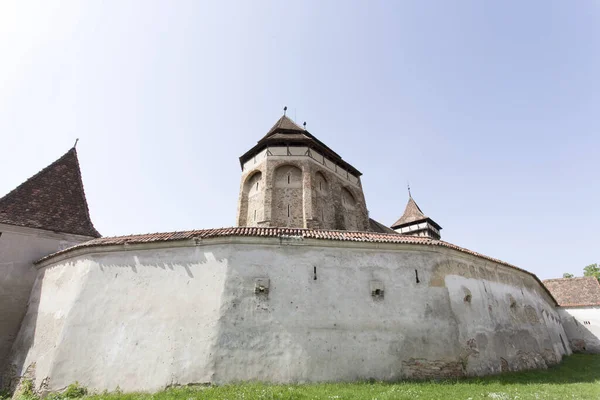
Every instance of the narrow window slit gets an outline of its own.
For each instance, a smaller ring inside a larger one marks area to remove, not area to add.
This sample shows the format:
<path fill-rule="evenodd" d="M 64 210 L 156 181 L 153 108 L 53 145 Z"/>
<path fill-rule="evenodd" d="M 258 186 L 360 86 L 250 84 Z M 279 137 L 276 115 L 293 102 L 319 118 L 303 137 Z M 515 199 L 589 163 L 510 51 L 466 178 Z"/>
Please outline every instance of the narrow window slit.
<path fill-rule="evenodd" d="M 313 280 L 317 280 L 317 269 L 315 265 L 313 268 Z"/>
<path fill-rule="evenodd" d="M 418 276 L 418 272 L 415 268 L 415 272 L 416 282 L 417 284 L 421 282 L 420 281 Z"/>
<path fill-rule="evenodd" d="M 288 203 L 287 210 L 288 217 L 290 217 L 290 206 Z"/>
<path fill-rule="evenodd" d="M 287 183 L 290 184 L 290 174 L 288 174 L 287 177 Z"/>

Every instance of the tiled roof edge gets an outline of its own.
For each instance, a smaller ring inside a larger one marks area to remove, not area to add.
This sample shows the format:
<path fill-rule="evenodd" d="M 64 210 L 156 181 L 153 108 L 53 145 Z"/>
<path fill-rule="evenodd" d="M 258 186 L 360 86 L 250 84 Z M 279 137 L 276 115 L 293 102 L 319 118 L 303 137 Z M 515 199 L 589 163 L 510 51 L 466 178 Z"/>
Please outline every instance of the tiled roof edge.
<path fill-rule="evenodd" d="M 341 241 L 375 243 L 406 244 L 412 244 L 444 247 L 500 264 L 525 273 L 535 278 L 554 302 L 558 304 L 550 292 L 536 275 L 509 263 L 461 247 L 444 241 L 405 235 L 367 232 L 323 230 L 300 228 L 291 228 L 232 227 L 228 228 L 220 228 L 188 231 L 105 237 L 91 240 L 46 256 L 35 262 L 37 264 L 47 261 L 55 257 L 69 253 L 78 249 L 129 244 L 152 243 L 197 239 L 207 239 L 221 237 L 261 237 L 282 238 L 292 236 L 298 236 L 309 239 Z"/>

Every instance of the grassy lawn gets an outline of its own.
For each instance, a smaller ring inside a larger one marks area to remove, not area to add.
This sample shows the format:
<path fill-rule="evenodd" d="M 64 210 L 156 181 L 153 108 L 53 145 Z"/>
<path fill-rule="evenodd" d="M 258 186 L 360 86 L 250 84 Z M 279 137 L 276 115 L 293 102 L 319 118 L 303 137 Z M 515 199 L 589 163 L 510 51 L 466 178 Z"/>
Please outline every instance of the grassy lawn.
<path fill-rule="evenodd" d="M 242 399 L 383 399 L 495 399 L 499 400 L 518 399 L 600 399 L 600 355 L 574 355 L 567 358 L 558 366 L 547 370 L 510 373 L 482 378 L 472 378 L 455 381 L 427 382 L 375 383 L 280 385 L 254 383 L 244 383 L 235 385 L 183 387 L 171 389 L 152 394 L 144 393 L 107 393 L 84 396 L 90 400 L 147 400 Z M 55 399 L 68 397 L 54 395 Z"/>

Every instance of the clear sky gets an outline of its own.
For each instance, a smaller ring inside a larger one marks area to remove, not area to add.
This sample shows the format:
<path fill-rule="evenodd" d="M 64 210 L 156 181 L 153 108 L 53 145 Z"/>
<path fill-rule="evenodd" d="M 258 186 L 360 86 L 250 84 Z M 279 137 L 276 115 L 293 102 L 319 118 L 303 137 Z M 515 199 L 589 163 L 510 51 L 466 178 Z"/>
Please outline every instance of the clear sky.
<path fill-rule="evenodd" d="M 0 3 L 0 195 L 4 194 L 65 153 L 79 137 L 78 151 L 91 215 L 96 227 L 104 236 L 229 226 L 234 226 L 241 169 L 237 158 L 256 143 L 281 115 L 284 104 L 291 116 L 363 173 L 363 185 L 370 216 L 389 226 L 402 214 L 407 201 L 406 183 L 410 180 L 413 196 L 424 212 L 443 226 L 442 239 L 515 264 L 544 278 L 559 277 L 564 271 L 581 275 L 583 266 L 600 260 L 600 182 L 600 3 L 596 1 L 363 1 L 116 1 L 6 1 Z"/>

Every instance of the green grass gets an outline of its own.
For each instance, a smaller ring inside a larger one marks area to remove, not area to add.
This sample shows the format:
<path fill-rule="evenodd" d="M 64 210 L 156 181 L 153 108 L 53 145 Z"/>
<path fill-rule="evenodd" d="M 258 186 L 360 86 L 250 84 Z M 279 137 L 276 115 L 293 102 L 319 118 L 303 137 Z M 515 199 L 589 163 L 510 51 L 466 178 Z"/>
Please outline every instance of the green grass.
<path fill-rule="evenodd" d="M 560 365 L 547 370 L 509 373 L 489 377 L 437 382 L 363 383 L 342 383 L 291 385 L 274 385 L 258 383 L 246 383 L 218 386 L 195 386 L 174 388 L 152 394 L 144 393 L 109 393 L 85 395 L 86 400 L 178 400 L 211 399 L 247 400 L 256 399 L 443 399 L 494 399 L 498 400 L 553 399 L 600 399 L 600 355 L 574 355 L 564 359 Z"/>

